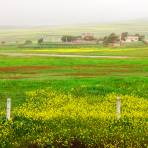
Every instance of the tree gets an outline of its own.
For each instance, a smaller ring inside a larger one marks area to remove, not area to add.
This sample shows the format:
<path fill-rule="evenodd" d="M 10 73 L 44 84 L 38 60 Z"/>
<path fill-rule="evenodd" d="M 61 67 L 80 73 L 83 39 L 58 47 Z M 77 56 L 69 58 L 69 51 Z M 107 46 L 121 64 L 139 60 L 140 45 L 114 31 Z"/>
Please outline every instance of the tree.
<path fill-rule="evenodd" d="M 121 40 L 124 41 L 126 40 L 126 37 L 128 37 L 128 32 L 123 32 L 121 35 Z"/>
<path fill-rule="evenodd" d="M 62 36 L 61 40 L 64 42 L 71 42 L 77 39 L 78 37 L 67 35 L 63 35 L 65 36 Z"/>
<path fill-rule="evenodd" d="M 26 39 L 25 44 L 28 45 L 32 44 L 32 41 L 31 40 L 27 40 Z"/>
<path fill-rule="evenodd" d="M 107 37 L 108 36 L 104 37 L 103 45 L 104 43 L 104 45 L 113 44 L 120 41 L 119 38 L 119 36 L 114 33 L 111 34 Z"/>
<path fill-rule="evenodd" d="M 39 39 L 38 40 L 38 44 L 41 44 L 45 41 L 43 40 L 45 39 L 41 38 Z"/>
<path fill-rule="evenodd" d="M 108 37 L 106 35 L 103 40 L 103 44 L 106 45 L 108 44 Z"/>
<path fill-rule="evenodd" d="M 139 37 L 139 41 L 144 41 L 145 37 L 144 35 L 136 34 L 134 35 Z"/>

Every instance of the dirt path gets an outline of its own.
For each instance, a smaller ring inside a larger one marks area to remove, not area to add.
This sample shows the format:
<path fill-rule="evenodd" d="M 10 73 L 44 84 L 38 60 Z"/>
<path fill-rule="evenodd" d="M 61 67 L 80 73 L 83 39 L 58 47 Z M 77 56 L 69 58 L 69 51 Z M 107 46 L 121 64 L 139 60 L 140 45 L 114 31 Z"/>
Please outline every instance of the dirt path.
<path fill-rule="evenodd" d="M 36 56 L 47 57 L 61 57 L 76 58 L 103 58 L 118 59 L 126 59 L 130 57 L 125 56 L 96 56 L 82 55 L 69 55 L 55 54 L 43 54 L 29 53 L 0 53 L 0 55 L 9 56 L 24 57 Z"/>

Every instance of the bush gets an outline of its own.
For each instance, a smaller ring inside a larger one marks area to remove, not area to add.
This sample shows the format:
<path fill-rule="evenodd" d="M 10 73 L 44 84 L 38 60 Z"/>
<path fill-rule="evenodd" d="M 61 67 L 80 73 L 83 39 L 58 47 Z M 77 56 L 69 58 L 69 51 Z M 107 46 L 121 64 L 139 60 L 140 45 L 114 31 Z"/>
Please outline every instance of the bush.
<path fill-rule="evenodd" d="M 25 45 L 29 45 L 33 43 L 32 42 L 31 40 L 26 40 L 25 43 Z"/>
<path fill-rule="evenodd" d="M 2 41 L 1 44 L 3 45 L 7 42 L 4 41 Z"/>

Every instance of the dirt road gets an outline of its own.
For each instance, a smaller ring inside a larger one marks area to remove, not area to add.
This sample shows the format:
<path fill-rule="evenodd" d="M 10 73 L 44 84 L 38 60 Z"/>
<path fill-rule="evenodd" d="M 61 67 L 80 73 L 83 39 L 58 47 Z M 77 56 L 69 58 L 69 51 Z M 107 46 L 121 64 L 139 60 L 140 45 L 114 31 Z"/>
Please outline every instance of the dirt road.
<path fill-rule="evenodd" d="M 7 56 L 23 57 L 37 56 L 46 57 L 61 57 L 76 58 L 102 58 L 117 59 L 126 59 L 130 57 L 125 56 L 96 56 L 82 55 L 69 55 L 55 54 L 44 54 L 30 53 L 0 53 L 0 55 Z"/>

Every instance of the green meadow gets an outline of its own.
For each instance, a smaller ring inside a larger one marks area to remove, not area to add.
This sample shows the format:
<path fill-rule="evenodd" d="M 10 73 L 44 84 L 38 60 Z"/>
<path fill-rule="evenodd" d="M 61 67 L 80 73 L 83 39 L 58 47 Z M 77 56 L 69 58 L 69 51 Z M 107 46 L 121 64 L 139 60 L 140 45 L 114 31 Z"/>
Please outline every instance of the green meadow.
<path fill-rule="evenodd" d="M 1 46 L 0 49 L 0 120 L 0 147 L 72 147 L 147 147 L 147 120 L 148 76 L 148 46 L 132 48 L 132 47 L 115 48 L 101 47 L 97 47 L 49 48 L 45 47 L 39 48 L 27 47 L 23 48 L 12 45 L 14 46 Z M 103 58 L 95 58 L 65 57 L 54 57 L 42 56 L 42 54 L 84 55 L 101 56 Z M 12 100 L 12 108 L 11 115 L 12 119 L 9 121 L 5 121 L 5 112 L 6 100 L 9 96 Z M 121 96 L 122 108 L 121 120 L 116 120 L 116 100 L 117 96 Z M 114 58 L 113 56 L 120 56 L 120 58 Z M 23 55 L 19 56 L 14 53 L 18 54 L 18 53 Z M 109 58 L 102 56 L 112 56 Z M 8 53 L 5 55 L 2 53 Z"/>

